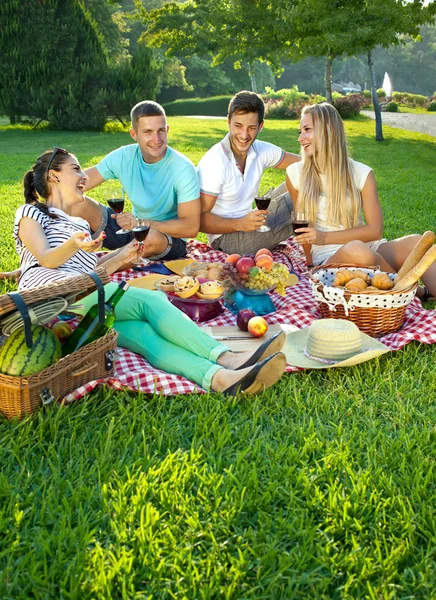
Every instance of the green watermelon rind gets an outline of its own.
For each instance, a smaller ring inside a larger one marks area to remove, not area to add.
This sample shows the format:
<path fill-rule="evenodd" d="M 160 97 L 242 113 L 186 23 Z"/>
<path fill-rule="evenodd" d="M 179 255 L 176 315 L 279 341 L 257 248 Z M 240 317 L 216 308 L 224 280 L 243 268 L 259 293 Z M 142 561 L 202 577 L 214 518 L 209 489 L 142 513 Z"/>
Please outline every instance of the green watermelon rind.
<path fill-rule="evenodd" d="M 30 349 L 26 347 L 24 329 L 16 330 L 7 340 L 0 349 L 0 373 L 11 376 L 24 377 L 35 374 L 43 370 L 61 358 L 62 353 L 60 341 L 54 333 L 46 327 L 38 326 L 32 326 L 32 333 L 33 345 Z"/>

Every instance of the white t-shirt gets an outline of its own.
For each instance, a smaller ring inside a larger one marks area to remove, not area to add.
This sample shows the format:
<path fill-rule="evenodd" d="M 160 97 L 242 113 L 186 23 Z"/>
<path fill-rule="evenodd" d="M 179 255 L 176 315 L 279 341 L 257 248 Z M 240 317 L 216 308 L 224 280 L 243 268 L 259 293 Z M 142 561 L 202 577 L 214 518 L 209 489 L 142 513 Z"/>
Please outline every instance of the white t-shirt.
<path fill-rule="evenodd" d="M 317 217 L 314 226 L 321 231 L 336 231 L 345 229 L 345 227 L 330 224 L 327 220 L 327 208 L 328 202 L 325 187 L 325 178 L 321 174 L 321 181 L 323 186 L 323 190 L 319 198 Z M 311 252 L 314 265 L 320 265 L 340 248 L 344 244 L 332 244 L 328 245 L 312 245 Z M 350 159 L 354 181 L 358 190 L 362 190 L 369 174 L 372 170 L 369 166 Z M 300 180 L 303 167 L 303 162 L 297 162 L 287 167 L 286 172 L 293 187 L 298 191 L 300 187 Z M 362 216 L 359 217 L 358 226 L 364 223 Z"/>
<path fill-rule="evenodd" d="M 223 140 L 212 147 L 201 159 L 197 168 L 200 181 L 200 188 L 202 193 L 216 197 L 216 202 L 211 213 L 226 218 L 239 218 L 247 214 L 252 208 L 252 203 L 258 192 L 259 185 L 263 172 L 266 168 L 278 166 L 283 160 L 285 153 L 282 149 L 270 143 L 256 140 L 249 149 L 243 174 L 239 169 L 230 146 L 229 133 Z M 223 234 L 208 234 L 209 244 Z"/>

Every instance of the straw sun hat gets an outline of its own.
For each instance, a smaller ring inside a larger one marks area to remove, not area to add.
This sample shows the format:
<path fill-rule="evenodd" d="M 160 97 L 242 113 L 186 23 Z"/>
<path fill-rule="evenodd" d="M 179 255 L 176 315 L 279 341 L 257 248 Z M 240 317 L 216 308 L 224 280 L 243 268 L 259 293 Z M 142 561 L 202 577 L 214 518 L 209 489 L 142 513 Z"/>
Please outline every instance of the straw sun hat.
<path fill-rule="evenodd" d="M 287 340 L 283 350 L 290 365 L 303 368 L 319 368 L 342 367 L 356 365 L 388 352 L 389 348 L 382 343 L 361 332 L 355 324 L 350 321 L 338 319 L 321 319 L 314 322 L 307 328 L 292 332 L 287 334 Z"/>

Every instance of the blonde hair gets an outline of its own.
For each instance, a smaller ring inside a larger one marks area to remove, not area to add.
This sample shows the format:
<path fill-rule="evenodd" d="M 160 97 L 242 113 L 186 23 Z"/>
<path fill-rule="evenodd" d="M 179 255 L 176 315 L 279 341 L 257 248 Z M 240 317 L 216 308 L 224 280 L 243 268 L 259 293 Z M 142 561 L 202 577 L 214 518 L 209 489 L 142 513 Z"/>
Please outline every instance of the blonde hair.
<path fill-rule="evenodd" d="M 338 112 L 330 103 L 306 106 L 302 112 L 302 117 L 306 114 L 310 114 L 313 122 L 312 156 L 305 156 L 302 148 L 302 155 L 303 165 L 298 196 L 297 206 L 298 210 L 307 213 L 311 224 L 315 225 L 320 195 L 323 190 L 321 175 L 325 176 L 325 190 L 328 199 L 327 210 L 327 219 L 333 225 L 349 228 L 357 226 L 362 206 L 360 192 L 357 188 L 353 178 L 352 169 L 348 153 L 345 132 L 341 118 Z"/>

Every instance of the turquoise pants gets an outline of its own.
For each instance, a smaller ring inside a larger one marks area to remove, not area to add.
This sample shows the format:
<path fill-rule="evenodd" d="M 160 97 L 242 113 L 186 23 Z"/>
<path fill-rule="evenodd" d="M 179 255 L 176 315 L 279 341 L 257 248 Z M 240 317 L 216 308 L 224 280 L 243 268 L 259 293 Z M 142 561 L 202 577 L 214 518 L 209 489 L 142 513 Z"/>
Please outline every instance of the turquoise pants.
<path fill-rule="evenodd" d="M 116 320 L 114 327 L 119 334 L 118 345 L 143 356 L 155 367 L 164 371 L 185 377 L 196 383 L 206 390 L 210 389 L 212 378 L 221 367 L 215 362 L 221 354 L 229 349 L 209 336 L 188 317 L 170 303 L 164 293 L 130 286 L 115 308 Z M 84 314 L 88 308 L 97 302 L 97 292 L 92 293 L 79 301 L 86 306 L 79 313 Z M 119 287 L 116 283 L 110 283 L 105 286 L 106 299 Z"/>

